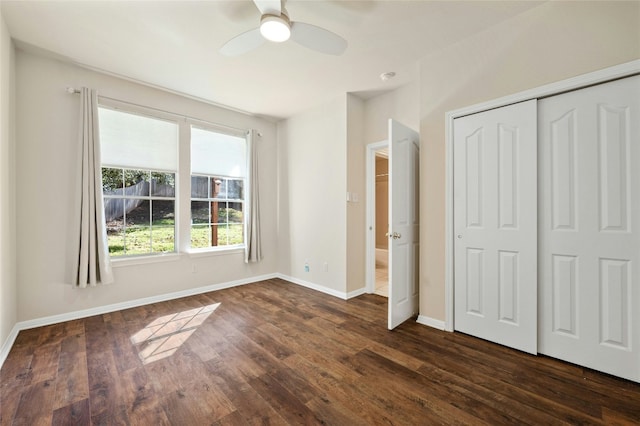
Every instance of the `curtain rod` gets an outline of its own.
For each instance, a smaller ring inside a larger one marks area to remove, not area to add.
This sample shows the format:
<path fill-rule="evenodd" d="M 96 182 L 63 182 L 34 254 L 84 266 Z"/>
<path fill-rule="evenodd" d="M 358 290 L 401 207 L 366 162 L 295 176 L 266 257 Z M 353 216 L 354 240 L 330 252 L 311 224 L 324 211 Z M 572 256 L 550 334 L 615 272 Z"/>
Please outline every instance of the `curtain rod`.
<path fill-rule="evenodd" d="M 157 108 L 142 105 L 109 97 L 100 95 L 100 97 L 111 100 L 139 107 L 153 110 L 168 114 L 178 116 L 190 120 L 194 121 L 198 121 L 218 127 L 238 132 L 242 132 L 246 133 L 250 130 L 236 128 L 234 127 L 211 122 L 204 120 L 186 116 L 182 114 L 178 114 L 174 112 L 164 110 Z M 66 92 L 70 94 L 80 94 L 82 90 L 71 87 L 67 87 Z M 257 136 L 262 137 L 262 132 L 256 131 Z"/>

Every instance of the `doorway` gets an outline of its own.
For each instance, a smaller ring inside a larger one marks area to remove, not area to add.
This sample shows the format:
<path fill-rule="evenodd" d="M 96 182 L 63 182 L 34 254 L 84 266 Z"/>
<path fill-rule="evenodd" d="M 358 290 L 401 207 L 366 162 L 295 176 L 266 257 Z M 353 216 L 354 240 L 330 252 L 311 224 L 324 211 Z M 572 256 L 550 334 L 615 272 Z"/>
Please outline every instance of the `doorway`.
<path fill-rule="evenodd" d="M 375 286 L 374 293 L 384 297 L 388 297 L 389 285 L 389 246 L 388 232 L 389 226 L 388 218 L 389 204 L 389 167 L 388 148 L 385 147 L 375 152 L 375 181 L 374 202 L 375 206 L 374 210 L 375 220 Z"/>
<path fill-rule="evenodd" d="M 387 234 L 389 227 L 388 222 L 389 200 L 389 158 L 388 143 L 386 140 L 367 145 L 367 207 L 367 222 L 369 226 L 367 237 L 367 292 L 388 298 L 389 282 L 389 239 Z"/>
<path fill-rule="evenodd" d="M 383 234 L 388 241 L 388 256 L 382 255 L 382 259 L 387 258 L 388 296 L 388 330 L 393 329 L 417 313 L 419 292 L 418 281 L 419 227 L 418 200 L 419 188 L 418 184 L 419 134 L 410 128 L 390 118 L 388 124 L 389 140 L 367 145 L 366 179 L 367 185 L 366 209 L 367 213 L 366 264 L 366 288 L 368 293 L 374 293 L 376 289 L 376 266 L 375 255 L 377 234 Z M 376 171 L 376 153 L 386 148 L 388 153 L 388 173 L 378 173 L 388 177 L 388 195 L 386 199 L 388 217 L 387 224 L 377 225 L 375 209 Z M 384 267 L 380 264 L 380 271 Z"/>

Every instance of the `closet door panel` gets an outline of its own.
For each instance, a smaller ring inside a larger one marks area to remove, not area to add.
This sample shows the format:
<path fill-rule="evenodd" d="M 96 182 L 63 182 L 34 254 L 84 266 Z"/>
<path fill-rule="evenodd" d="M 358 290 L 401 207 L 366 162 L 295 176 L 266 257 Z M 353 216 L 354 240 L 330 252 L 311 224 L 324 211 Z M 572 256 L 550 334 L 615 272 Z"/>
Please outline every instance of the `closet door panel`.
<path fill-rule="evenodd" d="M 640 75 L 543 99 L 538 102 L 539 129 L 539 277 L 539 352 L 635 381 L 640 381 L 640 258 L 640 156 Z"/>
<path fill-rule="evenodd" d="M 454 229 L 456 234 L 454 268 L 454 317 L 454 329 L 491 341 L 532 353 L 537 353 L 537 307 L 537 263 L 536 258 L 537 220 L 536 197 L 537 192 L 536 169 L 536 101 L 533 100 L 456 119 L 454 123 Z"/>

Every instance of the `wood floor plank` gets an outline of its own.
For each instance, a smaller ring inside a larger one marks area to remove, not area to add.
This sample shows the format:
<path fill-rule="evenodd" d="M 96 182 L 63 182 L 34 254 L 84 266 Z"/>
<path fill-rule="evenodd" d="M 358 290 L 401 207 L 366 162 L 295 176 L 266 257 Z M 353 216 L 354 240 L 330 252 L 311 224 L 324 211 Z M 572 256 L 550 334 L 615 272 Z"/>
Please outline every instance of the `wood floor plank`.
<path fill-rule="evenodd" d="M 50 381 L 56 378 L 60 353 L 60 342 L 56 343 L 47 343 L 39 346 L 34 352 L 30 368 L 31 368 L 31 383 L 37 383 L 46 381 Z"/>
<path fill-rule="evenodd" d="M 51 424 L 53 413 L 54 387 L 51 379 L 27 386 L 21 394 L 20 400 L 11 424 L 20 425 L 31 425 L 35 426 Z"/>
<path fill-rule="evenodd" d="M 74 403 L 78 401 L 88 399 L 89 395 L 88 380 L 88 373 L 86 355 L 84 351 L 70 352 L 65 351 L 61 353 L 55 384 L 55 394 L 54 409 L 60 408 Z"/>
<path fill-rule="evenodd" d="M 316 364 L 297 354 L 284 361 L 292 368 L 304 375 L 310 383 L 322 390 L 327 394 L 332 396 L 332 400 L 340 401 L 344 407 L 355 414 L 357 419 L 362 419 L 368 424 L 394 424 L 393 419 L 389 417 L 389 413 L 385 406 L 380 406 L 372 403 L 372 397 L 364 392 L 357 380 L 347 382 Z M 374 389 L 373 392 L 380 392 L 380 389 Z"/>
<path fill-rule="evenodd" d="M 342 404 L 334 400 L 329 396 L 323 397 L 315 397 L 307 402 L 306 404 L 313 413 L 321 413 L 319 417 L 323 424 L 336 425 L 367 426 L 373 424 L 365 421 L 357 416 Z"/>
<path fill-rule="evenodd" d="M 433 363 L 426 363 L 418 371 L 432 382 L 447 383 L 447 388 L 452 394 L 461 392 L 466 393 L 471 392 L 475 398 L 489 404 L 499 403 L 507 409 L 514 407 L 525 419 L 550 425 L 568 422 L 579 424 L 588 423 L 594 419 L 577 411 L 558 404 L 554 401 L 542 398 L 535 394 L 504 382 L 499 379 L 471 368 L 444 368 L 441 358 Z"/>
<path fill-rule="evenodd" d="M 253 424 L 247 422 L 238 411 L 235 411 L 211 424 L 214 426 L 245 426 L 248 424 Z M 271 424 L 269 423 L 260 423 L 263 424 Z"/>
<path fill-rule="evenodd" d="M 424 387 L 422 383 L 416 383 L 420 375 L 373 353 L 365 350 L 350 358 L 346 361 L 363 376 L 362 382 L 367 383 L 359 388 L 370 390 L 372 398 L 384 403 L 389 411 L 393 412 L 395 418 L 399 418 L 402 423 L 410 422 L 415 418 L 423 418 L 428 419 L 428 423 L 442 423 L 485 424 L 484 420 L 483 411 L 489 409 L 484 404 L 472 398 L 461 398 L 453 392 L 447 393 L 446 397 L 433 393 L 437 386 Z M 500 413 L 493 412 L 492 421 L 501 424 L 508 423 Z M 389 374 L 405 378 L 410 376 L 410 380 L 388 381 L 382 378 L 389 377 Z M 466 410 L 459 409 L 457 404 L 466 406 Z"/>
<path fill-rule="evenodd" d="M 254 424 L 287 425 L 285 421 L 270 404 L 265 401 L 249 384 L 247 377 L 235 368 L 232 361 L 221 358 L 218 360 L 212 360 L 206 363 L 211 378 L 228 398 L 236 409 L 231 417 L 225 419 L 220 419 L 220 423 L 226 423 L 232 420 L 236 421 L 238 416 L 246 424 Z"/>
<path fill-rule="evenodd" d="M 321 423 L 320 418 L 315 414 L 294 395 L 285 388 L 274 378 L 267 374 L 249 380 L 250 386 L 282 416 L 289 424 L 298 425 L 308 425 Z"/>
<path fill-rule="evenodd" d="M 111 338 L 111 350 L 115 358 L 117 368 L 120 373 L 141 366 L 141 361 L 139 354 L 131 340 L 129 333 L 123 333 L 118 330 L 114 329 L 112 324 L 106 323 L 106 327 Z"/>
<path fill-rule="evenodd" d="M 278 327 L 268 324 L 261 325 L 260 328 L 285 344 L 289 345 L 295 353 L 302 356 L 310 361 L 331 371 L 343 379 L 348 379 L 355 380 L 359 377 L 358 373 L 338 362 L 338 358 L 344 353 L 328 351 L 329 341 L 323 340 L 317 340 L 315 336 L 311 335 L 304 331 L 304 326 L 300 324 L 289 324 L 281 323 Z M 344 355 L 354 353 L 350 351 Z"/>
<path fill-rule="evenodd" d="M 52 417 L 52 426 L 87 426 L 91 425 L 90 412 L 89 399 L 85 398 L 65 406 L 59 408 L 54 411 Z"/>
<path fill-rule="evenodd" d="M 228 415 L 235 410 L 234 406 L 218 388 L 211 382 L 205 378 L 201 378 L 193 381 L 188 385 L 166 395 L 163 399 L 162 405 L 167 417 L 171 424 L 182 424 L 186 425 L 191 424 L 195 425 L 200 424 L 210 424 Z"/>
<path fill-rule="evenodd" d="M 119 311 L 20 332 L 0 372 L 0 424 L 172 425 L 177 424 L 251 425 L 327 424 L 332 425 L 481 424 L 555 425 L 574 424 L 640 425 L 640 385 L 544 356 L 533 356 L 459 333 L 447 333 L 415 323 L 415 317 L 391 331 L 386 329 L 387 299 L 376 295 L 365 295 L 346 301 L 275 278 L 237 287 Z"/>

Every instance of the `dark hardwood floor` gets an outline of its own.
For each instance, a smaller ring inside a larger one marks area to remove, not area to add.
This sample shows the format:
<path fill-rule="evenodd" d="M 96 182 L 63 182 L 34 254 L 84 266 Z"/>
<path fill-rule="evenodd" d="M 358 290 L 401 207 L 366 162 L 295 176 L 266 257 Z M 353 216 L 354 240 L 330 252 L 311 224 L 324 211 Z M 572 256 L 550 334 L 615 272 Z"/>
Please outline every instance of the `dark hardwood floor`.
<path fill-rule="evenodd" d="M 386 330 L 386 298 L 367 294 L 346 302 L 278 279 L 243 286 L 20 332 L 1 372 L 0 416 L 2 425 L 103 425 L 172 425 L 323 424 L 340 425 L 519 424 L 545 425 L 562 424 L 640 424 L 640 385 L 542 356 L 535 357 L 458 333 L 441 332 L 409 321 L 392 332 Z"/>

